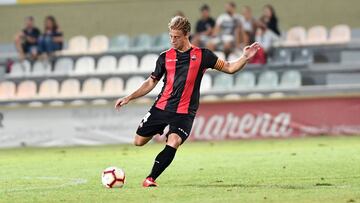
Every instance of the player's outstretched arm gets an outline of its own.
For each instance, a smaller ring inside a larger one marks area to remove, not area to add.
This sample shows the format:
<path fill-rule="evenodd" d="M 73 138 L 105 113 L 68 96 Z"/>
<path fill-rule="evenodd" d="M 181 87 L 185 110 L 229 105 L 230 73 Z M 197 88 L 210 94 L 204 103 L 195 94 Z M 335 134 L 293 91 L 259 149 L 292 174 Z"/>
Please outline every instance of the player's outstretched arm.
<path fill-rule="evenodd" d="M 224 65 L 224 66 L 220 71 L 231 74 L 235 73 L 245 67 L 245 66 L 249 60 L 251 58 L 255 55 L 257 51 L 260 47 L 260 45 L 257 41 L 249 46 L 246 46 L 243 51 L 243 55 L 238 59 L 234 61 L 228 62 L 227 60 Z"/>
<path fill-rule="evenodd" d="M 131 94 L 125 97 L 121 98 L 118 99 L 115 104 L 115 108 L 118 110 L 121 107 L 125 105 L 130 101 L 138 98 L 143 96 L 147 94 L 152 90 L 153 90 L 156 85 L 158 82 L 158 81 L 150 77 L 138 88 L 138 89 Z"/>

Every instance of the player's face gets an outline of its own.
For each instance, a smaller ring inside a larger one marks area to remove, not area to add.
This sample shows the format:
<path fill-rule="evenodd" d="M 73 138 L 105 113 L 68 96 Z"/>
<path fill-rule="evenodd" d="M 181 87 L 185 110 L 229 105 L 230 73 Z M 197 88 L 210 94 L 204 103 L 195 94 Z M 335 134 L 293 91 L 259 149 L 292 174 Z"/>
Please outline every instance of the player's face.
<path fill-rule="evenodd" d="M 169 33 L 171 46 L 175 49 L 182 49 L 182 48 L 186 42 L 187 38 L 187 34 L 186 36 L 181 30 L 170 30 L 170 32 Z"/>

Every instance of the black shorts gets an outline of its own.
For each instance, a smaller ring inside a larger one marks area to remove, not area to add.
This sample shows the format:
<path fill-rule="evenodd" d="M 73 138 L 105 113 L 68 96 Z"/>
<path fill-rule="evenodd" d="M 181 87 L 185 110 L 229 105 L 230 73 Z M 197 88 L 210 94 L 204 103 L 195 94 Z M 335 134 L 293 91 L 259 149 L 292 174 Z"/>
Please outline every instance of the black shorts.
<path fill-rule="evenodd" d="M 138 128 L 136 133 L 141 136 L 146 137 L 150 137 L 158 134 L 162 135 L 164 130 L 167 125 L 169 125 L 169 132 L 166 134 L 167 138 L 169 134 L 174 133 L 178 134 L 181 138 L 183 143 L 187 138 L 190 134 L 193 123 L 195 116 L 188 114 L 180 114 L 172 112 L 165 111 L 157 108 L 156 107 L 152 107 L 149 112 L 145 115 L 140 124 Z"/>

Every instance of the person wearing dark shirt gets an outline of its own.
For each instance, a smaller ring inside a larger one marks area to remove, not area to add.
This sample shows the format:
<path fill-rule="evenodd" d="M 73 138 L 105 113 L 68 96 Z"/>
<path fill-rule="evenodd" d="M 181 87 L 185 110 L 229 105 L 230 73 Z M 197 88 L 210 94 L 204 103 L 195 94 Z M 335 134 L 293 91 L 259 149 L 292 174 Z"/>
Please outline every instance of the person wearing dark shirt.
<path fill-rule="evenodd" d="M 44 27 L 44 32 L 40 37 L 38 43 L 38 48 L 40 53 L 45 55 L 45 56 L 53 54 L 54 52 L 62 49 L 63 43 L 63 34 L 59 29 L 58 25 L 55 18 L 52 16 L 48 16 L 45 18 Z"/>
<path fill-rule="evenodd" d="M 278 20 L 274 9 L 273 6 L 268 4 L 269 5 L 265 5 L 263 9 L 263 14 L 260 20 L 263 22 L 265 22 L 267 26 L 267 28 L 274 32 L 276 35 L 280 36 L 281 34 L 278 27 Z"/>
<path fill-rule="evenodd" d="M 36 59 L 38 52 L 37 47 L 38 39 L 40 35 L 40 31 L 34 24 L 34 18 L 31 16 L 25 18 L 25 28 L 15 36 L 15 45 L 17 50 L 19 54 L 19 59 L 22 60 L 29 54 L 32 59 Z"/>
<path fill-rule="evenodd" d="M 208 5 L 204 4 L 200 9 L 201 13 L 201 18 L 197 21 L 195 31 L 195 33 L 192 40 L 192 44 L 196 46 L 205 46 L 210 37 L 212 33 L 213 29 L 215 25 L 215 21 L 210 15 L 210 9 Z"/>
<path fill-rule="evenodd" d="M 115 109 L 119 109 L 130 101 L 136 99 L 149 93 L 163 77 L 164 85 L 154 104 L 142 120 L 137 130 L 134 142 L 135 146 L 142 146 L 152 139 L 153 136 L 162 134 L 166 126 L 169 125 L 169 130 L 166 135 L 167 139 L 166 146 L 156 157 L 152 170 L 143 183 L 143 187 L 152 187 L 157 186 L 155 179 L 169 166 L 173 159 L 178 148 L 189 136 L 199 103 L 200 89 L 201 80 L 206 70 L 210 68 L 226 73 L 232 74 L 244 68 L 252 56 L 254 56 L 260 46 L 257 42 L 244 48 L 243 56 L 231 62 L 220 59 L 210 50 L 192 45 L 189 40 L 191 26 L 189 21 L 183 17 L 177 16 L 172 18 L 169 24 L 169 30 L 170 40 L 172 48 L 160 54 L 157 60 L 155 69 L 148 78 L 138 89 L 128 96 L 118 99 L 115 104 Z"/>

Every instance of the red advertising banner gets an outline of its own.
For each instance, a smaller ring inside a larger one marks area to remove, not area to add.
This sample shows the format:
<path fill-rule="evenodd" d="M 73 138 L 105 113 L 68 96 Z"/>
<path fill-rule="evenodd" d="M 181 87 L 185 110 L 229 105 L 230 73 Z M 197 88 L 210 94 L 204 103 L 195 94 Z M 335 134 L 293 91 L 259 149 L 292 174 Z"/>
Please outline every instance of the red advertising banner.
<path fill-rule="evenodd" d="M 254 138 L 279 137 L 289 137 L 319 135 L 333 135 L 342 134 L 351 135 L 360 134 L 360 97 L 356 98 L 334 97 L 336 98 L 312 98 L 280 100 L 267 100 L 215 103 L 205 103 L 201 104 L 195 120 L 189 140 L 213 140 Z"/>

